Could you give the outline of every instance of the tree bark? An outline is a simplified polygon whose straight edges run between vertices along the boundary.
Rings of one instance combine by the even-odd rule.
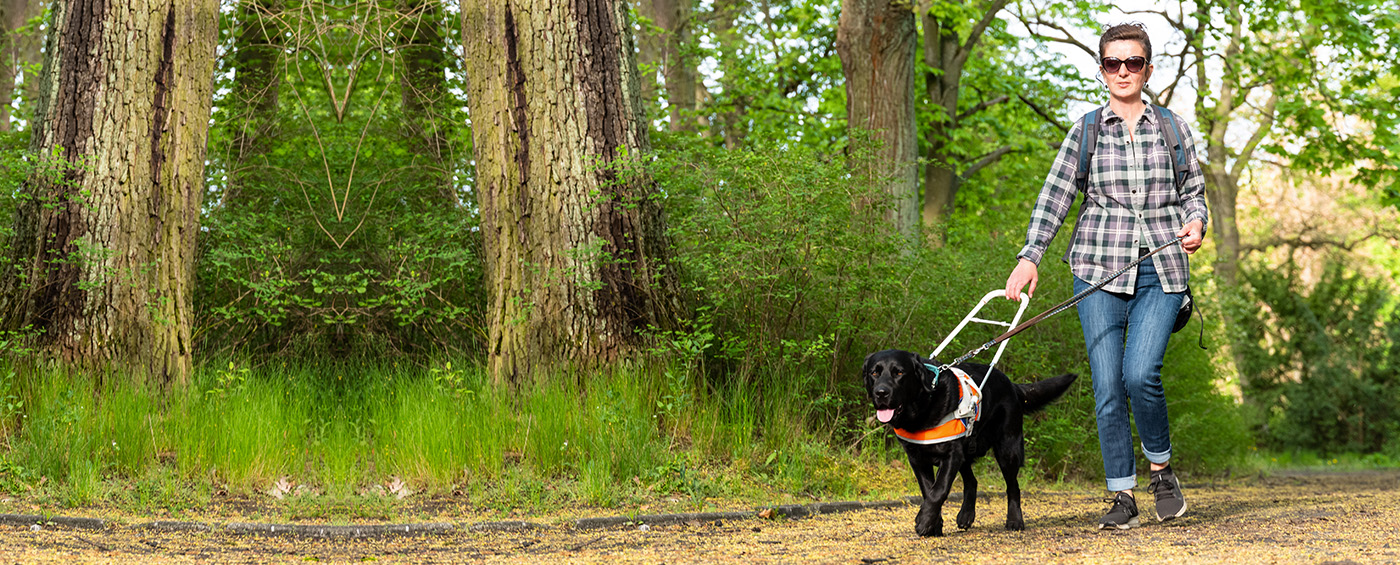
[[[653,180],[631,166],[649,148],[625,0],[522,0],[503,2],[462,1],[470,105],[489,292],[488,369],[495,379],[519,382],[553,366],[593,366],[623,357],[641,345],[640,331],[652,325],[667,325],[675,311],[676,282],[669,267],[663,216]]]
[[[897,0],[843,0],[838,26],[836,47],[841,60],[846,85],[848,126],[851,133],[855,168],[884,184],[892,202],[886,219],[902,234],[912,239],[918,231],[917,131],[914,82],[916,38],[914,13],[908,3]],[[860,146],[868,141],[875,146],[868,157],[863,154],[871,148]]]
[[[639,13],[648,18],[659,28],[655,34],[648,34],[642,39],[641,62],[643,66],[657,65],[663,78],[669,118],[670,131],[694,131],[696,127],[697,94],[696,90],[698,71],[696,58],[688,53],[692,40],[692,28],[693,0],[637,0]],[[655,78],[653,74],[643,80],[644,96],[652,93],[647,90],[655,88]]]
[[[11,125],[13,96],[18,77],[26,66],[37,62],[39,41],[37,29],[23,29],[29,21],[42,13],[43,5],[37,0],[0,0],[0,44],[0,132],[11,132]],[[26,91],[38,91],[29,87],[33,81],[32,76],[25,83]],[[32,97],[26,102],[32,104]],[[30,116],[21,116],[27,120]]]
[[[449,63],[444,39],[439,27],[440,17],[439,0],[404,0],[400,5],[400,12],[404,17],[404,26],[401,33],[403,43],[397,48],[404,65],[404,71],[399,73],[405,121],[417,139],[418,153],[431,161],[430,170],[422,171],[437,188],[443,203],[454,208],[460,204],[447,168],[452,152],[446,130],[447,124],[442,122],[439,108],[447,91],[446,72]]]
[[[49,159],[44,166],[61,171],[56,177],[39,173],[27,180],[17,218],[12,267],[0,283],[0,315],[11,328],[29,326],[43,333],[36,339],[40,351],[82,367],[121,369],[155,382],[185,381],[191,369],[190,332],[194,245],[198,227],[219,7],[216,0],[141,1],[75,0],[54,3],[31,148],[37,155],[58,155],[67,165]]]
[[[940,20],[932,9],[922,8],[923,36],[923,60],[930,70],[925,77],[925,94],[937,111],[935,119],[927,126],[925,139],[927,150],[924,168],[924,196],[921,217],[932,243],[939,246],[945,239],[944,227],[955,209],[956,196],[962,179],[957,173],[954,156],[948,152],[948,145],[954,131],[959,128],[958,111],[961,80],[965,64],[990,22],[1007,4],[1009,0],[992,0],[983,4],[979,21],[975,23],[965,41],[956,34],[957,22]]]

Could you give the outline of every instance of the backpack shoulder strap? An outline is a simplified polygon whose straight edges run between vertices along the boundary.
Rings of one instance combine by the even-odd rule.
[[[1161,106],[1152,105],[1159,118],[1159,122],[1164,130],[1173,149],[1173,161],[1172,159],[1174,177],[1178,190],[1182,187],[1188,174],[1186,150],[1182,141],[1180,132],[1173,112]]]
[[[1080,121],[1082,125],[1075,179],[1075,184],[1078,191],[1086,193],[1085,203],[1087,201],[1087,195],[1088,179],[1099,132],[1099,123],[1098,119],[1101,108],[1096,108],[1083,116]],[[1070,234],[1070,239],[1062,261],[1068,263],[1080,223],[1077,218]],[[1083,204],[1081,204],[1079,216],[1084,215]]]
[[[1077,188],[1081,191],[1087,191],[1087,184],[1093,156],[1095,151],[1099,128],[1098,117],[1101,109],[1097,108],[1083,115],[1080,120],[1082,124],[1075,180]]]

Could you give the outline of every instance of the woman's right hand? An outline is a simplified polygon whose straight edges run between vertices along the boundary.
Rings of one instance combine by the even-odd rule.
[[[1028,259],[1022,258],[1007,280],[1005,292],[1006,298],[1014,302],[1019,302],[1022,289],[1029,285],[1028,296],[1034,296],[1038,279],[1038,269],[1036,264]]]

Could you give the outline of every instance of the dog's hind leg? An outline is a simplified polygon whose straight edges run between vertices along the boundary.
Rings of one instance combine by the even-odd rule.
[[[973,461],[969,459],[964,461],[959,471],[964,486],[963,493],[964,499],[959,513],[957,517],[957,527],[963,530],[971,529],[975,519],[975,510],[977,487],[977,482],[973,474]]]
[[[1024,530],[1024,519],[1021,506],[1021,495],[1018,478],[1019,472],[1024,463],[1024,449],[1022,436],[1018,434],[1014,437],[1005,438],[994,449],[995,455],[1006,484],[1007,508],[1007,516],[1004,529],[1016,531]]]

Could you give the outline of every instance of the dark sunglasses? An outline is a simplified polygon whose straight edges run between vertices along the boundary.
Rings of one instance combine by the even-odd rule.
[[[1129,73],[1138,73],[1142,71],[1148,62],[1144,57],[1138,56],[1134,56],[1123,60],[1113,57],[1106,57],[1101,60],[1102,68],[1109,74],[1114,74],[1118,72],[1121,65],[1125,64]]]

